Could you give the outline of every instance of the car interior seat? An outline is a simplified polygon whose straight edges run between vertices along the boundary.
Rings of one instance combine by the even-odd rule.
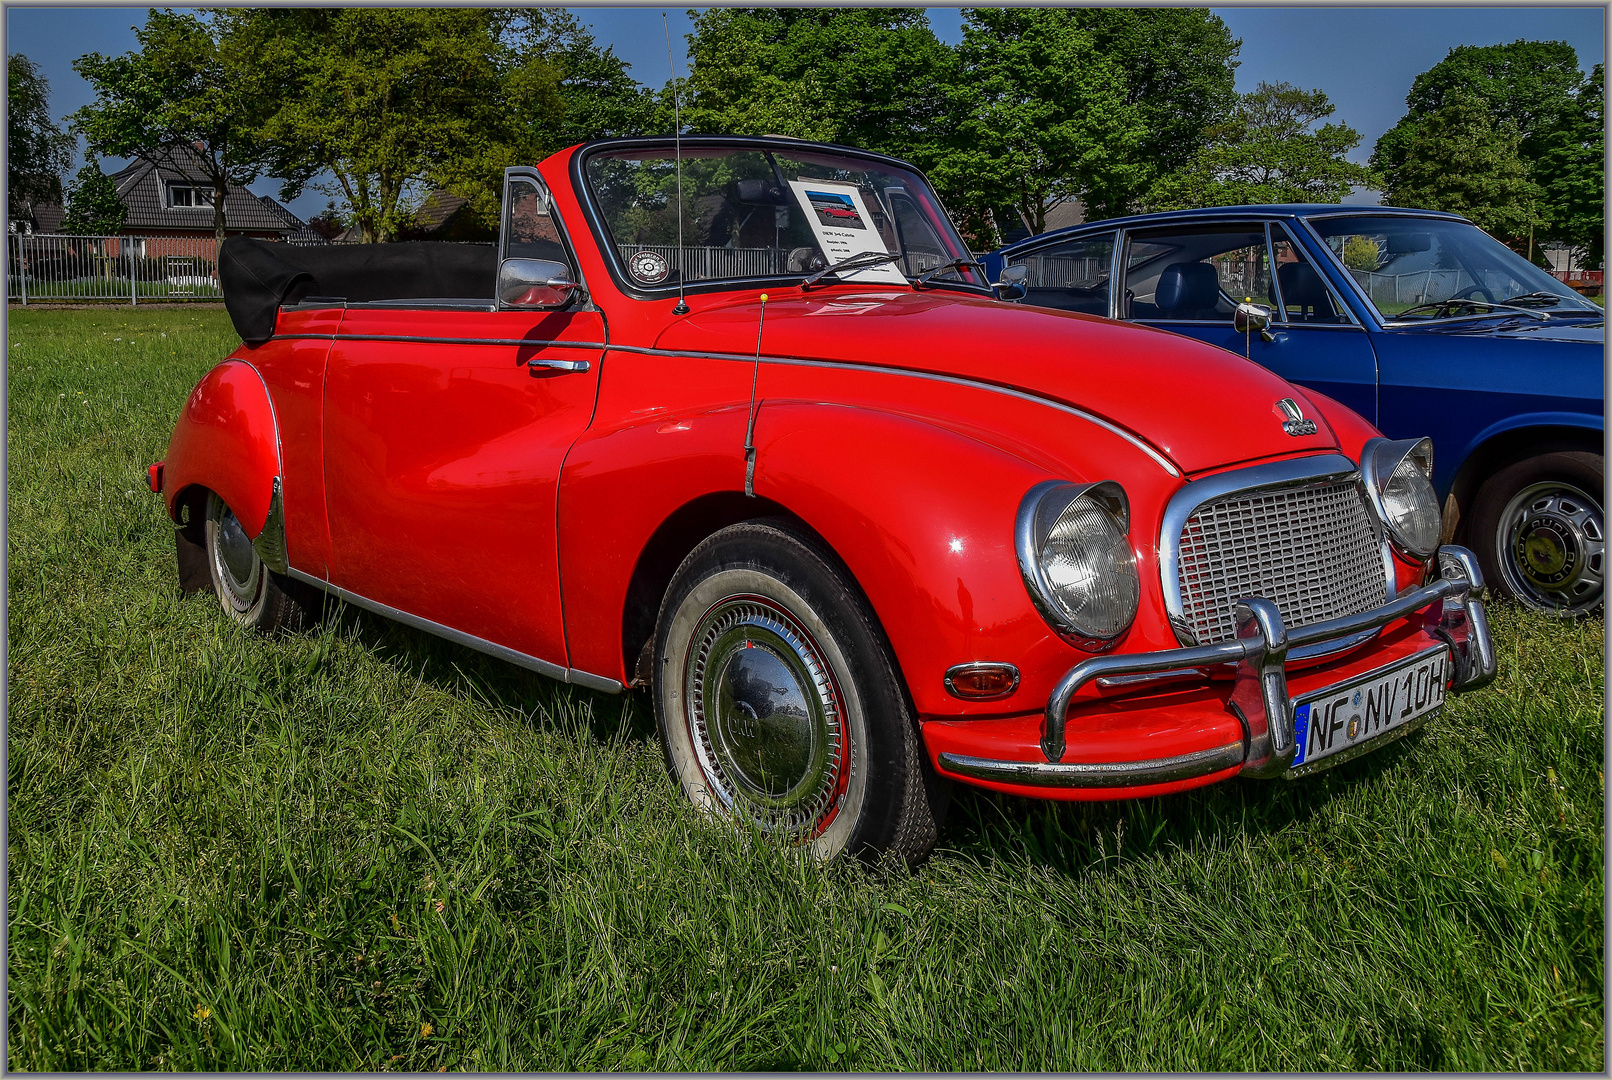
[[[1190,320],[1225,320],[1229,315],[1218,310],[1217,303],[1220,293],[1218,275],[1212,266],[1199,262],[1169,264],[1162,272],[1155,289],[1155,305],[1163,318]]]
[[[1278,265],[1277,276],[1288,322],[1317,322],[1334,323],[1340,320],[1334,309],[1327,289],[1319,274],[1307,263],[1295,262]]]

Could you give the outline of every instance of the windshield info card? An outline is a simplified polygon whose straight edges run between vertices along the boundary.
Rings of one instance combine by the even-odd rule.
[[[864,252],[886,253],[888,249],[874,227],[859,189],[854,185],[812,180],[791,180],[790,184],[811,223],[818,242],[830,264]],[[907,278],[895,264],[887,263],[861,269],[841,272],[838,276],[845,281],[906,284]]]

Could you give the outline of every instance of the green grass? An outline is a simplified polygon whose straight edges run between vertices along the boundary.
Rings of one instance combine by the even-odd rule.
[[[644,701],[579,692],[362,613],[347,612],[306,635],[267,641],[235,630],[210,597],[177,598],[171,530],[143,482],[194,379],[236,344],[223,311],[11,311],[9,367],[8,1052],[18,1069],[1484,1069],[1603,1070],[1603,624],[1558,622],[1494,609],[1503,674],[1489,691],[1457,699],[1419,735],[1303,783],[1234,782],[1181,796],[1119,804],[1054,805],[959,791],[933,860],[912,874],[827,866],[698,817],[667,781]]]

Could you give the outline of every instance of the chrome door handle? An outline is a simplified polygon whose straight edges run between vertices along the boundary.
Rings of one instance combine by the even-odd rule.
[[[586,372],[590,370],[590,363],[586,361],[534,358],[527,361],[527,365],[531,374],[535,376],[541,373],[543,369],[567,373],[576,372]]]

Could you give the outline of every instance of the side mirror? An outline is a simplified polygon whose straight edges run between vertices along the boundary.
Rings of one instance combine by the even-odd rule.
[[[1254,331],[1264,332],[1270,325],[1272,318],[1272,313],[1269,307],[1248,302],[1237,304],[1233,317],[1234,329],[1239,333],[1247,334]]]
[[[563,263],[538,259],[511,258],[503,261],[499,267],[496,293],[500,308],[551,309],[561,308],[586,295],[583,286],[571,279],[571,269]]]
[[[992,285],[1004,291],[1000,296],[1001,300],[1019,299],[1027,295],[1028,289],[1027,284],[1029,269],[1027,265],[1022,263],[1006,266],[1001,273],[1001,280]]]

